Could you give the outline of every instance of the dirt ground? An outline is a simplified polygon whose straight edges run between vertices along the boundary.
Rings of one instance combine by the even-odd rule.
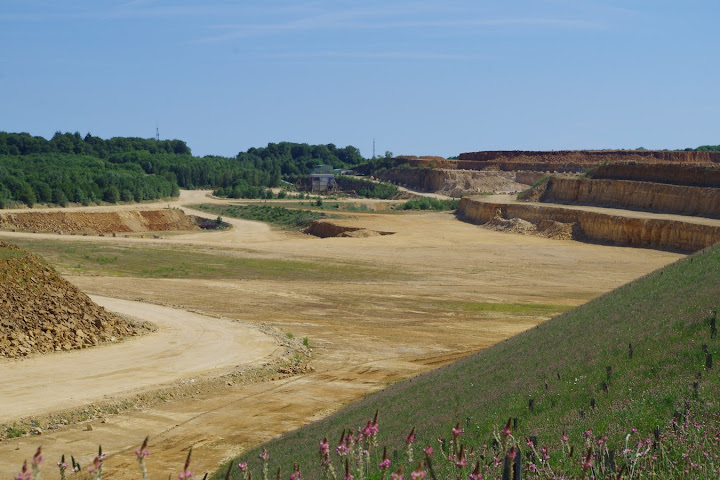
[[[133,303],[133,313],[161,325],[158,333],[112,346],[114,358],[132,357],[137,342],[148,341],[151,350],[162,344],[199,359],[173,373],[175,361],[160,350],[107,376],[102,368],[69,390],[40,388],[65,381],[56,369],[24,362],[0,362],[0,370],[8,372],[17,366],[29,369],[26,374],[4,382],[0,397],[5,416],[28,416],[42,398],[54,397],[45,410],[129,395],[142,386],[129,382],[156,376],[157,386],[172,381],[187,381],[194,371],[206,375],[271,361],[277,340],[250,340],[255,350],[249,355],[245,334],[261,323],[310,341],[313,371],[296,375],[265,375],[254,381],[226,381],[104,418],[104,423],[94,420],[90,431],[85,422],[61,426],[51,432],[0,442],[0,476],[12,477],[40,443],[51,466],[62,453],[73,454],[87,465],[100,443],[109,457],[104,475],[109,478],[137,478],[134,451],[149,434],[151,455],[148,461],[151,477],[162,478],[180,469],[188,448],[193,446],[193,471],[213,470],[225,460],[251,446],[329,414],[344,405],[399,380],[424,372],[486,347],[547,320],[549,313],[518,314],[512,309],[476,312],[466,307],[485,303],[577,305],[679,258],[678,254],[660,251],[604,246],[496,232],[458,221],[450,213],[352,214],[335,222],[347,226],[396,233],[364,238],[323,238],[276,230],[263,223],[227,219],[235,228],[219,232],[198,232],[169,236],[161,240],[100,237],[64,237],[2,232],[0,238],[12,243],[13,238],[47,238],[69,242],[115,242],[125,245],[185,245],[198,252],[221,252],[225,255],[304,261],[368,270],[376,267],[378,276],[351,276],[344,280],[295,279],[281,282],[258,279],[162,279],[97,276],[66,277],[88,294],[149,302],[146,308]],[[196,344],[196,335],[163,339],[162,316],[171,324],[186,322],[184,312],[206,313],[201,326],[226,337],[217,349],[214,342]],[[94,365],[94,358],[111,347],[79,351],[73,363]],[[203,192],[183,192],[176,206],[210,201]],[[173,305],[179,321],[154,311],[155,304]],[[86,395],[88,386],[101,387]],[[95,211],[119,207],[92,207]]]

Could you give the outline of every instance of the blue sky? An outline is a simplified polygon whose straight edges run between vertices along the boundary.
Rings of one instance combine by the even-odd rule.
[[[354,145],[369,157],[375,137],[377,153],[453,156],[461,152],[494,149],[675,148],[720,143],[720,1],[610,0],[375,1],[325,0],[309,1],[131,0],[0,0],[0,130],[51,137],[56,130],[103,136],[153,137],[157,123],[162,138],[184,139],[196,154],[234,155],[247,149],[281,141]]]

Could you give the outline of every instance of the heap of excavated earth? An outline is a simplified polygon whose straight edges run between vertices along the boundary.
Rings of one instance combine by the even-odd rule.
[[[141,328],[113,315],[93,302],[90,298],[64,279],[40,258],[11,244],[0,242],[0,356],[12,358],[22,357],[37,353],[45,353],[85,348],[140,333]]]

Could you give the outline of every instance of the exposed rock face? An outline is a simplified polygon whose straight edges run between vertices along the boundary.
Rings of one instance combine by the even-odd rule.
[[[93,302],[75,287],[63,279],[37,256],[23,251],[16,246],[0,241],[0,356],[13,358],[38,353],[85,348],[140,332],[138,328],[112,315]]]
[[[720,217],[720,189],[672,185],[646,182],[553,177],[548,180],[546,188],[539,198],[541,202],[593,205],[621,208],[637,209],[699,216]]]
[[[710,164],[703,165],[693,164],[682,164],[660,163],[651,164],[645,163],[630,162],[604,165],[599,166],[593,175],[594,179],[609,179],[642,181],[682,185],[713,187],[720,187],[720,165]]]
[[[673,175],[677,175],[678,169],[690,171],[705,168],[718,170],[718,178],[720,178],[720,152],[688,152],[599,150],[597,151],[487,151],[463,153],[456,159],[445,159],[437,157],[420,157],[406,156],[396,157],[397,160],[414,167],[476,170],[523,171],[577,173],[600,166],[599,176],[603,178],[656,181],[695,185],[707,185],[696,181],[689,183],[672,181]],[[655,173],[657,180],[646,173],[653,173],[654,166],[660,166],[662,174]],[[618,172],[628,173],[615,173],[616,165]],[[720,185],[716,180],[714,185]],[[632,171],[637,167],[637,172]]]
[[[461,200],[456,214],[460,219],[477,224],[484,224],[498,218],[525,220],[535,225],[549,221],[569,225],[575,239],[614,244],[692,252],[705,248],[720,241],[720,227],[671,220],[647,219],[615,216],[601,213],[582,211],[559,207],[522,204],[508,204],[487,202],[467,197]]]
[[[487,162],[491,161],[495,162],[511,160],[518,161],[553,162],[557,161],[598,163],[606,161],[613,162],[623,162],[634,161],[654,163],[660,161],[678,163],[720,163],[720,152],[703,152],[632,150],[589,150],[575,151],[570,150],[566,151],[487,151],[463,153],[458,156],[460,160]]]
[[[508,172],[493,170],[457,170],[441,168],[394,168],[377,174],[380,179],[398,184],[406,185],[415,190],[434,192],[454,197],[470,194],[508,192],[518,192],[524,190],[542,176],[542,173],[526,171],[520,172]]]
[[[45,232],[80,233],[94,234],[107,233],[194,230],[199,228],[192,217],[177,209],[162,209],[164,210],[141,211],[134,210],[110,212],[34,212],[6,213],[0,214],[0,228],[12,228],[20,230]]]

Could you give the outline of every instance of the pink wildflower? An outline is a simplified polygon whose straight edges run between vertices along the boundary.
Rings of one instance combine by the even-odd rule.
[[[368,420],[367,424],[362,430],[363,435],[366,437],[371,437],[373,433],[372,425],[372,421]]]
[[[426,471],[423,468],[423,462],[421,461],[416,469],[411,474],[411,479],[414,480],[420,480],[424,479],[426,475]]]
[[[33,467],[37,467],[42,462],[43,458],[41,454],[41,450],[42,448],[43,447],[39,446],[34,456],[33,457],[32,463]]]
[[[475,467],[473,471],[469,476],[469,480],[482,480],[483,476],[480,470],[480,463],[481,462],[477,461]]]
[[[410,432],[406,438],[405,442],[408,444],[414,443],[416,438],[415,435],[415,427],[412,427],[411,431]]]
[[[462,446],[461,445],[459,453],[458,458],[455,462],[455,466],[458,467],[463,467],[467,465],[467,461],[465,456],[464,447]]]
[[[429,445],[422,451],[428,456],[432,456],[432,455],[434,451],[432,446],[430,445]]]
[[[28,470],[27,461],[25,460],[20,473],[15,478],[15,480],[30,480],[31,476],[31,474]]]
[[[404,476],[402,472],[402,466],[400,466],[397,471],[398,472],[391,473],[391,479],[394,480],[404,480]]]
[[[183,472],[179,473],[178,476],[179,480],[188,480],[194,476],[194,475],[189,469],[191,459],[192,451],[192,447],[191,447],[188,452],[185,463],[183,468]]]
[[[149,456],[149,451],[147,448],[149,437],[146,437],[143,442],[143,443],[140,448],[141,449],[135,450],[135,454],[137,458],[138,461],[140,461],[144,458],[148,456]]]
[[[451,430],[454,437],[459,437],[463,432],[463,431],[460,426],[460,424],[461,423],[457,422],[455,427]]]
[[[506,424],[500,434],[504,437],[510,436],[512,434],[511,425],[511,418],[508,418],[508,420]]]
[[[582,468],[585,470],[592,468],[593,466],[592,450],[588,448],[588,452],[587,454],[583,459],[581,463]]]
[[[260,459],[264,462],[266,462],[268,461],[270,457],[268,452],[267,452],[266,448],[263,448],[262,452],[258,455],[259,459]]]
[[[238,469],[243,472],[246,472],[248,468],[248,463],[246,462],[240,462],[238,465]]]
[[[328,455],[329,453],[329,443],[327,437],[323,437],[325,438],[320,442],[320,451],[319,451],[321,455]]]
[[[391,463],[390,459],[388,458],[384,458],[378,465],[381,470],[385,470],[390,467]]]

